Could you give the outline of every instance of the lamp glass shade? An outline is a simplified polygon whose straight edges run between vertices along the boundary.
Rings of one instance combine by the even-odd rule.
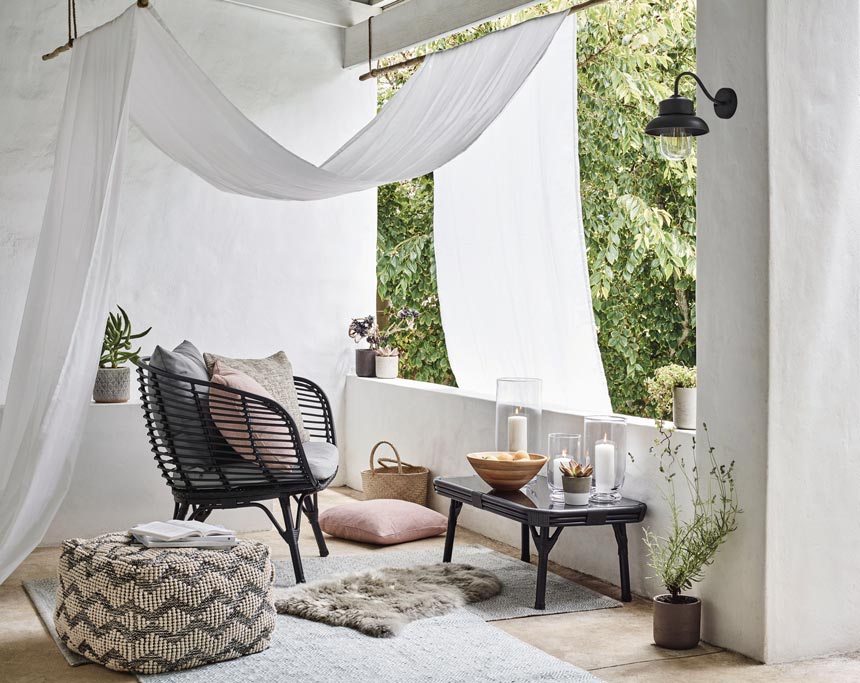
[[[668,160],[673,161],[680,161],[686,159],[691,155],[693,147],[693,136],[686,130],[682,128],[675,128],[664,131],[660,136],[659,141],[659,147],[661,155]]]

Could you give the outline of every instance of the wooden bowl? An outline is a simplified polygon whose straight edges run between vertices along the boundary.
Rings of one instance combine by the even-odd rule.
[[[547,456],[535,454],[529,454],[529,459],[509,461],[485,460],[482,456],[493,454],[497,454],[497,452],[468,453],[467,459],[479,477],[492,487],[500,491],[514,491],[518,490],[534,477],[547,461]]]

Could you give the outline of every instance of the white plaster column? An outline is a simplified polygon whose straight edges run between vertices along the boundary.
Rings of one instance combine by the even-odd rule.
[[[721,549],[700,590],[703,601],[703,638],[762,661],[765,650],[765,532],[768,401],[768,154],[766,40],[766,0],[699,0],[697,22],[697,71],[712,93],[722,86],[735,88],[740,104],[732,120],[719,120],[706,98],[697,91],[697,113],[707,120],[712,132],[698,140],[697,243],[697,324],[698,418],[708,424],[711,441],[723,459],[736,461],[736,477],[741,505],[740,528]]]

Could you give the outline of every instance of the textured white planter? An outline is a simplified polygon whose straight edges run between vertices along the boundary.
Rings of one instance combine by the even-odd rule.
[[[130,397],[130,368],[126,366],[117,368],[99,368],[97,374],[93,391],[93,398],[96,403],[123,403],[128,401]]]
[[[694,430],[696,429],[696,388],[684,388],[676,387],[673,392],[673,421],[676,428]]]
[[[399,356],[376,356],[376,378],[392,379],[397,378],[399,366]]]

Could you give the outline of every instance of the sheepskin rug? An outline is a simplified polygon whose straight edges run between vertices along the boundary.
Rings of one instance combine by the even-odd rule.
[[[299,617],[332,625],[349,627],[369,636],[384,638],[396,636],[410,621],[445,614],[467,603],[483,601],[500,593],[502,586],[497,576],[491,572],[466,564],[443,563],[405,568],[385,568],[350,574],[297,586],[277,593],[275,603],[278,613]]]

